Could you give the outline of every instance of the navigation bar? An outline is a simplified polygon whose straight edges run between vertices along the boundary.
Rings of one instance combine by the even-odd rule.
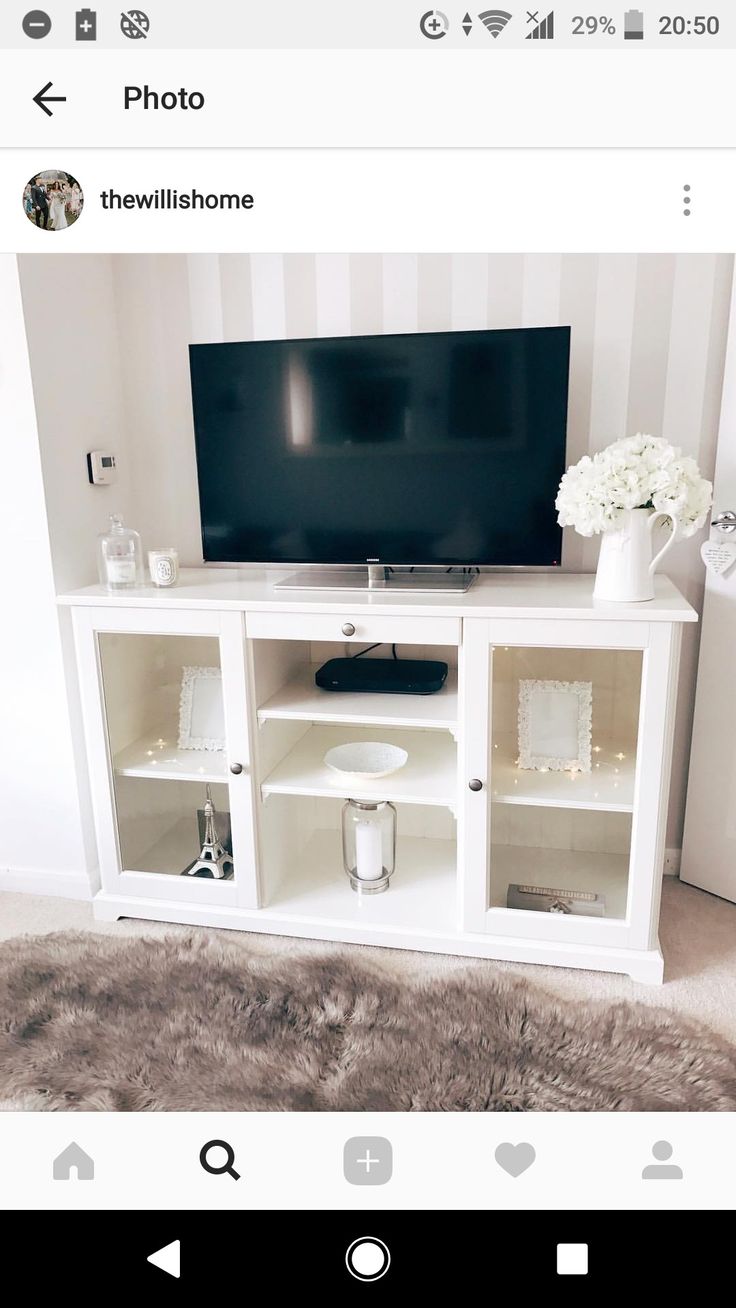
[[[585,60],[562,50],[553,61],[529,59],[524,51],[511,51],[490,70],[484,53],[447,50],[441,65],[418,51],[300,51],[156,52],[132,60],[123,53],[104,51],[92,62],[64,50],[41,56],[37,48],[2,60],[0,83],[0,146],[71,145],[99,146],[422,147],[510,146],[515,147],[731,147],[736,145],[736,118],[732,108],[736,55],[729,52],[663,54],[645,51],[629,66],[622,84],[620,54],[598,50]],[[35,101],[40,89],[50,82],[65,102],[48,117]],[[698,101],[687,93],[688,85],[708,84],[709,96]]]

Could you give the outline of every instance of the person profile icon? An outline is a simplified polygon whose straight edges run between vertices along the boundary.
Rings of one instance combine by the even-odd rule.
[[[673,1153],[673,1147],[669,1142],[663,1140],[655,1143],[652,1147],[652,1154],[656,1162],[645,1167],[642,1172],[642,1180],[683,1180],[683,1170],[677,1165],[668,1162]]]

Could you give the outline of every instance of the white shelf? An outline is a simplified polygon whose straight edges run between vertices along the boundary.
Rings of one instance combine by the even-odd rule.
[[[224,878],[183,876],[184,869],[193,863],[199,852],[198,826],[194,815],[171,819],[165,828],[160,821],[154,823],[143,818],[144,828],[151,827],[149,839],[141,838],[140,822],[136,821],[133,835],[138,837],[140,853],[124,859],[120,877],[121,892],[140,898],[144,904],[148,899],[164,901],[168,904],[183,903],[216,906],[230,909],[238,903],[238,886],[233,875]]]
[[[512,883],[525,884],[562,890],[577,890],[604,895],[606,902],[606,912],[604,920],[625,918],[628,882],[628,856],[621,854],[536,848],[493,844],[491,852],[491,907],[506,909],[508,885]]]
[[[179,877],[183,871],[199,854],[197,821],[192,817],[185,817],[176,821],[146,849],[142,855],[133,861],[136,865],[123,870],[160,875],[164,874]],[[215,884],[227,884],[227,880],[223,879]]]
[[[116,774],[122,776],[154,778],[164,780],[185,780],[226,783],[228,779],[225,751],[180,750],[177,744],[178,733],[173,727],[164,727],[140,738],[114,756],[114,769]]]
[[[457,914],[457,849],[455,841],[398,836],[397,843],[396,869],[388,889],[382,894],[365,896],[353,891],[343,870],[340,833],[322,829],[314,833],[295,865],[262,912],[266,916],[337,921],[350,925],[363,924],[414,930],[445,932],[454,928]]]
[[[316,686],[314,678],[320,664],[309,665],[297,676],[292,679],[258,710],[258,721],[281,719],[331,723],[366,723],[378,725],[450,730],[456,728],[458,715],[457,672],[452,667],[449,671],[447,682],[441,691],[425,696],[337,692],[325,691]]]
[[[457,751],[451,736],[436,731],[402,730],[385,733],[390,742],[406,750],[409,756],[405,766],[390,776],[373,781],[352,781],[328,768],[323,761],[325,753],[334,746],[352,742],[381,739],[375,728],[312,726],[262,783],[261,790],[264,797],[274,794],[301,795],[373,801],[377,799],[424,805],[454,807],[457,801]]]
[[[570,808],[629,813],[633,812],[636,753],[636,746],[605,741],[597,742],[592,757],[591,773],[545,772],[517,768],[518,751],[514,735],[498,734],[494,738],[491,760],[493,803]]]

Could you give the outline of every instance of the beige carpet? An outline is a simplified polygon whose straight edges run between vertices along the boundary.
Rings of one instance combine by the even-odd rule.
[[[672,878],[665,878],[660,936],[665,957],[665,984],[661,987],[640,986],[624,976],[556,968],[524,966],[360,947],[339,946],[235,932],[214,932],[233,942],[242,937],[250,949],[271,956],[288,953],[305,955],[326,950],[369,955],[395,973],[398,966],[414,974],[432,975],[467,970],[490,974],[507,971],[533,980],[553,995],[565,998],[619,1001],[625,999],[668,1008],[703,1022],[736,1044],[736,906],[683,884]],[[188,933],[192,928],[126,920],[111,924],[95,921],[89,903],[0,892],[0,939],[65,930],[89,930],[100,934],[145,936]]]

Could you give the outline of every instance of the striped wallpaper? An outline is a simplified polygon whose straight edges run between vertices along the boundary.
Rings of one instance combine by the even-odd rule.
[[[187,562],[201,561],[186,344],[190,343],[326,335],[570,324],[572,336],[568,463],[638,429],[661,434],[694,455],[706,476],[713,472],[734,261],[731,255],[439,254],[112,256],[126,400],[128,454],[133,481],[136,524],[147,539],[176,543]],[[669,843],[679,845],[697,654],[697,632],[685,632]],[[702,602],[703,572],[696,541],[679,544],[668,558],[668,572],[697,607]],[[562,563],[570,570],[594,570],[599,544],[566,532]]]
[[[129,362],[139,361],[146,386],[135,368],[128,372],[131,438],[149,444],[150,437],[176,442],[177,464],[188,467],[190,485],[194,474],[186,372],[187,343],[325,335],[569,324],[572,328],[572,350],[568,462],[638,429],[662,434],[697,457],[706,472],[713,466],[733,263],[732,256],[704,255],[325,255],[269,255],[121,256],[115,259],[123,352]],[[170,501],[175,536],[188,558],[197,558],[199,525],[191,522],[192,498],[187,493],[185,520]],[[596,549],[573,535],[566,541],[565,566],[593,568]],[[161,499],[148,476],[151,506],[160,525]],[[165,412],[173,398],[176,415]]]

